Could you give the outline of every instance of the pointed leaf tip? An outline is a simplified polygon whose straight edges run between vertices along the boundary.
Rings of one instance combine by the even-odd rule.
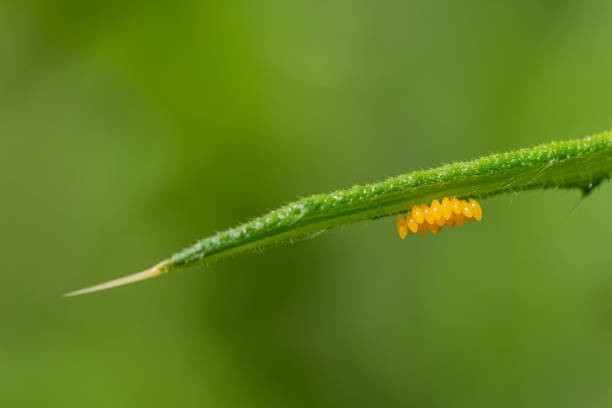
[[[164,273],[164,271],[159,264],[152,268],[126,276],[106,282],[100,284],[69,292],[63,295],[65,297],[70,297],[106,290],[108,289],[125,285],[152,278],[160,275]]]

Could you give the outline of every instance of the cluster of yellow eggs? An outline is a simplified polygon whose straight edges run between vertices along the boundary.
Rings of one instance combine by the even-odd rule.
[[[396,224],[398,234],[404,240],[408,233],[417,233],[424,238],[428,229],[435,235],[445,226],[452,228],[456,225],[462,226],[465,220],[470,223],[475,219],[479,222],[482,218],[482,210],[477,201],[471,198],[468,200],[460,200],[455,197],[451,198],[446,197],[440,202],[434,199],[430,207],[425,204],[416,205],[407,213],[405,218],[401,215],[398,216]]]

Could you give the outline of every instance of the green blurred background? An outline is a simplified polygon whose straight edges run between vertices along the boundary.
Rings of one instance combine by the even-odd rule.
[[[89,296],[63,299],[61,293],[143,269],[200,239],[300,197],[485,154],[548,141],[579,137],[612,128],[612,3],[608,1],[468,1],[464,2],[356,1],[81,2],[76,1],[0,2],[0,256],[0,407],[146,407],[191,406],[228,407],[609,407],[612,403],[612,267],[610,244],[612,186],[605,184],[569,216],[580,195],[575,191],[529,192],[482,201],[486,220],[433,238],[398,240],[392,218],[350,227],[294,245]]]

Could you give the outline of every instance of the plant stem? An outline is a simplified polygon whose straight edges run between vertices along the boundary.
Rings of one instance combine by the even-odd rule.
[[[327,194],[316,195],[296,201],[243,224],[203,239],[153,267],[157,273],[129,279],[124,278],[67,294],[72,295],[104,289],[129,283],[197,264],[214,262],[227,257],[253,250],[276,246],[311,237],[335,227],[397,214],[407,211],[412,205],[452,196],[460,198],[484,198],[499,194],[533,189],[578,188],[586,194],[612,175],[612,130],[580,139],[551,143],[504,153],[486,156],[467,162],[459,162],[427,170],[414,172],[390,178],[381,182],[348,188]]]

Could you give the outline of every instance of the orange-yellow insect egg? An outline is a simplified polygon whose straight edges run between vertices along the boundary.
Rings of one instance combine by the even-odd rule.
[[[436,199],[434,199],[430,207],[434,215],[434,219],[436,224],[440,226],[444,226],[444,219],[442,213],[442,208],[440,202]]]
[[[441,204],[442,211],[442,215],[445,221],[451,219],[453,213],[452,212],[452,208],[451,203],[448,197],[444,197]]]
[[[460,214],[456,214],[454,220],[456,224],[460,227],[462,226],[465,220],[465,216],[461,213]]]
[[[440,231],[442,227],[441,227],[436,224],[432,224],[426,223],[427,224],[427,228],[431,231],[433,235],[435,235]]]
[[[471,208],[471,206],[467,201],[463,200],[460,201],[462,213],[466,218],[470,218],[473,216]]]
[[[451,208],[453,213],[456,214],[460,214],[461,212],[461,206],[460,201],[456,198],[454,197],[450,199],[451,204]]]
[[[408,230],[412,233],[416,233],[418,229],[419,225],[414,219],[411,213],[412,212],[408,212],[406,218],[406,222]]]
[[[474,220],[474,218],[470,217],[466,217],[465,220],[466,221],[469,223],[472,223]]]
[[[427,229],[428,229],[425,222],[421,223],[420,222],[418,229],[418,233],[421,237],[425,237],[426,235]]]
[[[430,224],[434,224],[435,220],[435,217],[433,212],[430,208],[430,207],[425,204],[422,204],[421,207],[423,211],[425,221]]]
[[[424,220],[424,214],[422,209],[420,206],[414,205],[412,208],[412,218],[419,224],[421,224]]]
[[[402,215],[398,215],[398,217],[396,221],[396,226],[398,234],[399,235],[401,239],[405,239],[408,232],[408,228],[407,225],[406,220]]]
[[[454,219],[454,213],[453,215],[450,219],[446,220],[445,225],[450,228],[454,228],[455,224]]]
[[[482,210],[478,202],[470,197],[469,201],[469,205],[470,204],[472,208],[473,218],[479,221],[482,219]]]

